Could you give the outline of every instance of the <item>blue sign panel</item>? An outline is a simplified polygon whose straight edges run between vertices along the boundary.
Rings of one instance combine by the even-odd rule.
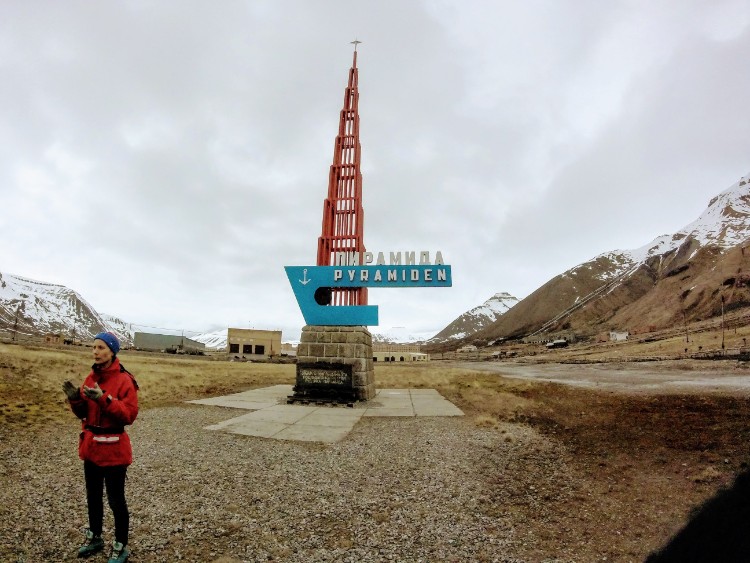
[[[286,272],[306,323],[312,325],[355,326],[373,326],[378,324],[378,307],[370,305],[348,306],[325,305],[325,292],[338,288],[370,287],[385,288],[426,287],[448,287],[452,286],[451,275],[451,267],[447,265],[381,265],[377,266],[285,266]]]

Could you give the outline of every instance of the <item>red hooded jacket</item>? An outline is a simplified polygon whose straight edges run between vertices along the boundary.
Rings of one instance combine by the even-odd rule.
[[[80,435],[79,448],[79,457],[83,460],[92,462],[100,466],[130,465],[132,461],[132,446],[124,427],[133,423],[138,413],[137,384],[133,376],[120,363],[116,357],[108,368],[98,369],[95,365],[81,387],[79,398],[70,401],[71,407],[76,416],[82,420],[83,430]],[[102,397],[96,400],[88,399],[83,392],[83,386],[94,387],[97,382],[103,393]]]

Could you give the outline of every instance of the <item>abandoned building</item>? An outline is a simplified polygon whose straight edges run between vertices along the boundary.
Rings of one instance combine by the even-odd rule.
[[[205,352],[205,344],[191,339],[181,335],[169,335],[139,332],[134,332],[134,346],[138,350],[174,353],[201,354]]]
[[[281,354],[282,350],[281,338],[283,333],[279,330],[269,330],[234,328],[228,328],[227,341],[227,352],[230,358],[250,360],[257,359],[267,359]]]
[[[426,361],[430,359],[429,354],[421,352],[421,346],[417,344],[403,344],[390,343],[386,344],[373,344],[373,362],[403,362]]]

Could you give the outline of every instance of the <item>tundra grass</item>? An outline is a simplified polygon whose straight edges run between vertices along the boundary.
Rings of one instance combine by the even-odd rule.
[[[278,384],[294,384],[296,367],[292,364],[237,362],[199,357],[147,354],[123,351],[119,356],[122,363],[136,378],[140,386],[139,403],[141,408],[179,404],[185,401],[233,393]],[[0,344],[0,426],[34,426],[65,420],[70,416],[61,385],[67,378],[79,386],[90,370],[92,360],[89,348],[62,349]],[[491,374],[447,366],[441,362],[375,365],[376,387],[381,388],[434,388],[472,416],[478,416],[477,425],[488,425],[488,418],[512,419],[531,403],[522,395],[533,383],[513,382]]]

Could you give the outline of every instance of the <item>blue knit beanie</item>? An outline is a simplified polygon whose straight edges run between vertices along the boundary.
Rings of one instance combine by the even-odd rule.
[[[115,356],[120,348],[120,344],[116,336],[111,332],[101,332],[96,335],[93,339],[98,339],[103,341],[110,349]]]

